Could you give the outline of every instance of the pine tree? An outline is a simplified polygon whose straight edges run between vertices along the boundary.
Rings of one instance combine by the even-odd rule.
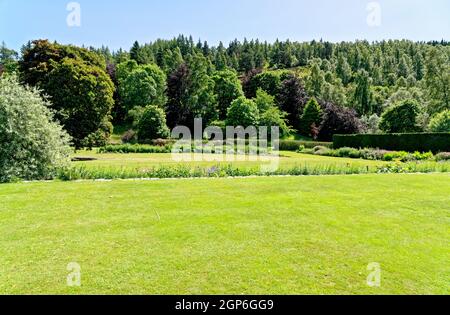
[[[319,67],[318,63],[314,62],[311,69],[311,74],[307,81],[307,87],[308,93],[312,96],[320,98],[322,94],[322,91],[325,80],[323,71]]]
[[[302,135],[309,136],[313,136],[312,134],[313,126],[319,126],[322,120],[322,111],[320,106],[315,98],[311,98],[306,105],[304,109],[303,114],[300,121],[300,126],[299,130]]]
[[[356,88],[354,96],[354,104],[358,111],[362,115],[368,115],[372,114],[371,102],[370,79],[368,72],[364,70],[360,70],[357,75],[356,80]]]
[[[140,45],[138,41],[135,41],[130,51],[130,57],[133,61],[134,60],[139,63],[139,59]]]

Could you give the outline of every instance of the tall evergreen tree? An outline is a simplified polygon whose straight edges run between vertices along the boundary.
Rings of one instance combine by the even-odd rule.
[[[372,110],[371,106],[372,104],[371,100],[370,79],[368,72],[364,70],[360,70],[357,75],[355,80],[356,88],[353,100],[354,100],[354,105],[359,113],[362,115],[368,115],[372,114]]]

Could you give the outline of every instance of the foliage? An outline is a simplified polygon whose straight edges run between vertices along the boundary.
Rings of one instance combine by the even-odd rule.
[[[356,88],[353,100],[354,100],[354,106],[356,106],[357,110],[361,115],[365,115],[373,113],[373,111],[371,107],[372,103],[371,99],[370,78],[368,72],[364,70],[360,70],[356,77]]]
[[[405,100],[395,105],[384,112],[381,118],[380,127],[381,130],[387,133],[402,133],[419,131],[419,127],[417,123],[417,120],[419,112],[419,104],[414,100]]]
[[[436,161],[450,161],[450,152],[440,152],[442,153],[438,153],[435,157]]]
[[[312,153],[316,155],[345,158],[386,161],[399,161],[403,162],[422,161],[431,161],[435,160],[433,153],[429,152],[424,153],[418,152],[410,153],[403,151],[390,151],[375,149],[365,148],[367,149],[359,149],[347,147],[344,147],[336,149],[327,148],[322,146],[318,146],[313,149]],[[308,149],[307,150],[299,151],[301,153],[309,153]]]
[[[306,136],[312,136],[312,126],[320,126],[322,119],[322,109],[317,101],[314,97],[309,100],[304,109],[302,116],[301,116],[299,129],[300,133]]]
[[[98,147],[103,146],[107,144],[113,132],[113,126],[109,119],[105,119],[100,125],[99,129],[96,131],[92,133],[82,140],[81,145],[82,147],[86,147],[91,149],[94,147]]]
[[[264,91],[273,96],[277,97],[281,87],[282,78],[283,72],[279,71],[267,71],[258,74],[252,77],[249,83],[249,86],[246,92],[246,97],[252,98],[256,96],[256,92],[260,89],[264,90]]]
[[[326,103],[323,107],[323,119],[319,129],[319,139],[323,141],[330,141],[333,139],[333,135],[340,134],[352,134],[359,133],[361,129],[361,123],[357,116],[356,112],[352,109],[347,108],[338,106],[331,103]]]
[[[47,74],[51,72],[55,66],[61,63],[63,59],[74,59],[84,63],[88,66],[96,67],[102,70],[106,69],[106,64],[104,59],[97,54],[86,49],[68,45],[61,45],[57,43],[51,43],[46,40],[35,40],[24,47],[19,65],[21,79],[30,85],[42,88],[42,84],[47,81]]]
[[[166,104],[166,99],[165,93],[166,87],[166,75],[156,64],[149,64],[140,66],[134,61],[129,61],[122,65],[123,64],[118,65],[118,70],[119,92],[124,108],[128,111],[138,106],[142,107],[148,104],[153,104],[162,107]]]
[[[152,140],[160,138],[168,138],[170,135],[170,131],[167,126],[166,122],[166,118],[163,109],[153,105],[148,105],[145,109],[142,115],[137,124],[137,136],[139,141],[145,141]]]
[[[450,132],[450,110],[446,110],[441,113],[437,114],[431,121],[429,125],[429,128],[431,132]]]
[[[73,142],[76,147],[81,147],[85,138],[97,132],[109,117],[114,102],[113,98],[114,86],[111,80],[105,71],[107,65],[98,55],[85,49],[71,46],[63,46],[56,43],[52,44],[47,41],[35,41],[25,49],[20,64],[21,75],[23,80],[30,85],[38,87],[51,97],[52,107],[56,112],[55,116],[73,138]]]
[[[119,153],[123,154],[136,153],[145,153],[149,154],[164,153],[171,153],[171,146],[168,145],[164,146],[151,145],[137,144],[124,144],[122,145],[108,145],[100,148],[98,153]]]
[[[227,126],[235,126],[233,127],[241,126],[245,127],[254,126],[258,126],[260,117],[258,108],[254,101],[246,98],[243,96],[233,101],[229,109],[228,109],[226,122]]]
[[[311,64],[311,73],[306,83],[306,88],[308,92],[309,95],[319,98],[321,97],[323,89],[325,82],[324,72],[321,70],[319,65],[320,61],[314,60]]]
[[[214,91],[215,84],[209,73],[211,65],[206,58],[199,54],[190,57],[187,63],[181,65],[174,73],[169,76],[167,92],[168,96],[167,108],[166,106],[168,125],[172,128],[178,125],[182,125],[192,127],[195,118],[203,118],[205,125],[218,118],[217,101]]]
[[[51,97],[53,104],[52,109],[56,110],[56,118],[62,123],[64,127],[73,138],[74,146],[81,147],[85,138],[98,131],[109,117],[113,104],[113,94],[114,86],[106,73],[97,67],[89,66],[75,59],[64,58],[59,64],[54,64],[52,71],[47,74],[45,83],[42,83],[42,87]]]
[[[370,134],[377,134],[381,132],[380,128],[379,127],[381,120],[381,118],[376,114],[374,114],[369,117],[370,116],[365,116],[361,117],[362,131],[362,132]]]
[[[16,51],[7,48],[5,43],[3,41],[0,47],[0,75],[1,77],[3,73],[6,73],[11,74],[17,71],[18,65],[18,54]]]
[[[288,113],[287,119],[290,125],[296,128],[300,123],[299,119],[303,111],[305,105],[307,101],[307,96],[306,91],[301,82],[296,76],[292,75],[287,78],[281,83],[280,93],[278,94],[277,101],[278,105],[284,112]]]
[[[260,120],[259,122],[260,126],[264,126],[268,128],[268,131],[271,135],[271,127],[279,127],[280,135],[282,137],[287,136],[291,134],[292,130],[287,124],[286,119],[286,113],[282,112],[277,106],[273,106],[268,109],[260,114]]]
[[[122,135],[121,139],[122,143],[128,144],[129,143],[133,143],[137,142],[137,135],[135,131],[131,129],[129,130],[128,130]]]
[[[348,147],[359,148],[376,148],[388,150],[401,150],[409,152],[413,152],[417,151],[422,152],[450,152],[450,133],[411,133],[407,134],[401,134],[359,135],[334,135],[334,148]]]
[[[58,168],[67,166],[70,150],[69,146],[70,138],[57,123],[53,122],[53,115],[48,108],[49,103],[41,97],[36,89],[21,86],[16,77],[10,77],[0,78],[0,182],[6,182],[20,179],[33,180],[50,179],[55,175]]]
[[[435,113],[444,110],[450,110],[450,52],[435,47],[430,49],[427,55],[425,79],[425,83],[433,104],[432,111]]]
[[[334,145],[333,144],[332,142],[327,142],[307,141],[285,140],[281,140],[279,144],[279,147],[280,151],[298,151],[300,147],[304,147],[306,149],[312,149],[318,146],[327,147],[325,148],[330,148]]]
[[[226,119],[227,110],[230,106],[232,102],[239,97],[244,95],[241,84],[236,71],[228,69],[215,72],[212,78],[215,83],[215,93],[217,97],[219,113],[219,119]]]

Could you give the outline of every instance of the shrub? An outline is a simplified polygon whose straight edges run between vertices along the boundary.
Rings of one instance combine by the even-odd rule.
[[[370,135],[366,134],[362,135],[334,135],[334,148],[348,147],[359,148],[376,148],[396,151],[401,150],[409,152],[413,152],[417,151],[422,152],[428,152],[430,151],[434,153],[450,151],[450,133],[414,133],[410,134],[390,134]]]
[[[234,101],[233,101],[227,113],[227,118],[226,122],[227,126],[241,126],[245,127],[254,126],[258,126],[259,122],[259,113],[258,108],[253,100],[246,99],[245,97],[240,97]]]
[[[332,143],[328,142],[305,141],[287,140],[281,140],[279,144],[279,147],[280,151],[295,151],[299,150],[300,147],[303,146],[307,149],[311,149],[317,146],[324,146],[329,148],[332,147]]]
[[[166,117],[163,109],[156,106],[151,105],[146,107],[142,115],[137,124],[137,137],[140,142],[145,141],[152,140],[160,138],[167,138],[170,136],[170,132],[167,126],[166,121]]]
[[[372,134],[376,134],[380,133],[380,131],[379,127],[381,119],[377,114],[374,114],[370,116],[364,116],[361,118],[362,130],[363,133]]]
[[[299,151],[300,153],[304,153],[325,156],[339,157],[343,158],[362,159],[371,160],[394,161],[408,162],[417,161],[422,161],[433,160],[434,156],[432,152],[420,153],[421,152],[410,153],[403,151],[390,151],[375,149],[371,149],[367,148],[363,149],[358,149],[347,147],[343,147],[335,150],[322,146],[316,146],[312,150],[304,149]]]
[[[312,136],[312,126],[319,126],[322,121],[322,111],[318,103],[315,98],[311,98],[306,105],[300,120],[300,127],[299,129],[300,133],[306,136]]]
[[[352,134],[359,133],[361,129],[361,123],[358,118],[356,112],[352,109],[342,107],[335,105],[331,103],[328,103],[323,106],[325,107],[324,111],[323,120],[321,125],[319,129],[319,139],[323,141],[330,141],[333,139],[333,135],[338,134]]]
[[[414,100],[406,100],[401,102],[389,109],[382,115],[380,125],[380,129],[387,133],[398,133],[417,132],[420,128],[418,127],[417,120],[419,113],[419,104]]]
[[[430,122],[429,127],[430,131],[435,132],[450,132],[450,110],[446,110],[439,114],[434,117]]]
[[[171,146],[168,145],[164,146],[141,145],[139,144],[124,144],[122,145],[108,145],[103,147],[99,149],[99,153],[120,153],[124,154],[133,153],[145,153],[149,154],[156,153],[171,153]]]
[[[438,154],[435,157],[436,161],[450,161],[450,152],[442,152]]]
[[[8,182],[16,179],[33,180],[49,179],[56,175],[57,169],[68,165],[70,152],[69,137],[62,127],[52,121],[53,116],[48,108],[50,104],[41,98],[37,90],[21,86],[16,77],[5,77],[0,79],[0,182]]]
[[[131,129],[127,131],[122,135],[121,139],[123,143],[135,143],[137,140],[137,136],[135,131]]]
[[[94,147],[99,147],[103,146],[107,144],[113,131],[113,126],[111,122],[109,120],[105,119],[103,123],[101,124],[99,129],[95,132],[90,134],[86,138],[81,141],[81,146],[84,147],[91,149]]]

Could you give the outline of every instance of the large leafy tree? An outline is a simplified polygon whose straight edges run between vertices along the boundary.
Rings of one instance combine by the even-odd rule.
[[[319,128],[319,138],[324,141],[330,141],[333,139],[333,135],[338,134],[355,134],[361,132],[361,123],[357,116],[356,110],[352,109],[343,107],[330,103],[326,103],[322,105],[323,111],[323,119],[321,124]]]
[[[218,71],[214,74],[212,78],[215,83],[215,93],[217,96],[218,105],[219,113],[219,119],[224,120],[226,117],[227,111],[232,102],[239,97],[244,95],[242,88],[241,82],[239,79],[237,74],[234,70],[226,69],[227,70]]]
[[[387,133],[398,133],[413,132],[420,131],[420,128],[418,127],[417,120],[419,113],[419,104],[414,100],[406,100],[394,105],[385,112],[383,114],[381,118],[380,129]]]
[[[262,89],[271,95],[277,97],[280,91],[281,85],[282,80],[284,79],[283,72],[279,71],[268,71],[257,74],[251,78],[249,83],[247,87],[246,95],[248,98],[252,98],[256,96],[257,89]]]
[[[260,88],[257,92],[256,98],[253,100],[256,105],[258,109],[259,115],[259,125],[267,127],[269,132],[271,132],[271,127],[279,127],[280,132],[282,136],[289,135],[292,131],[288,124],[287,113],[284,112],[276,105],[275,98]]]
[[[109,120],[113,102],[114,85],[106,72],[106,65],[104,59],[98,55],[85,49],[53,43],[43,40],[37,40],[24,50],[22,58],[19,64],[21,72],[21,77],[24,82],[42,89],[44,93],[50,96],[53,108],[56,112],[55,116],[73,138],[73,142],[76,147],[81,147],[85,139],[91,135],[105,130]],[[110,136],[105,132],[104,137]]]
[[[119,81],[119,92],[123,105],[126,110],[130,110],[137,106],[157,105],[163,107],[166,102],[166,97],[165,93],[166,87],[166,75],[157,65],[151,64],[139,66],[134,61],[130,61],[118,66]]]
[[[438,114],[430,121],[429,128],[432,132],[450,132],[450,110],[446,110]]]
[[[308,93],[312,96],[320,98],[322,94],[324,83],[325,85],[325,77],[324,72],[320,69],[320,65],[317,61],[313,61],[311,67],[311,73],[307,80],[306,85]]]
[[[297,127],[299,124],[299,119],[303,111],[305,105],[308,100],[307,94],[299,78],[293,75],[292,75],[287,78],[281,83],[280,93],[278,94],[277,101],[278,105],[282,110],[288,114],[287,118],[291,126]]]
[[[228,110],[226,122],[227,126],[233,126],[235,127],[240,126],[245,127],[254,126],[258,126],[260,120],[258,107],[254,101],[244,97],[240,97],[233,102]]]
[[[432,100],[432,104],[431,112],[435,113],[446,109],[450,109],[450,52],[442,49],[432,48],[429,52],[427,57],[425,79],[426,86],[430,97]]]
[[[53,104],[52,108],[56,110],[56,118],[62,123],[65,128],[73,138],[75,146],[79,147],[83,145],[83,140],[91,134],[96,132],[109,117],[113,104],[113,96],[114,86],[106,73],[100,68],[89,66],[80,61],[75,59],[65,58],[59,63],[55,63],[51,72],[48,73],[46,82],[42,84],[42,88],[50,94]]]
[[[7,48],[6,44],[3,41],[0,47],[0,76],[1,76],[3,72],[10,73],[12,73],[16,71],[18,67],[17,58],[18,60],[18,53],[15,51],[11,49]]]
[[[347,60],[343,55],[344,54],[340,54],[338,58],[336,68],[336,72],[337,76],[341,79],[343,84],[346,85],[351,81],[352,77],[352,70]]]
[[[367,115],[372,113],[371,91],[371,87],[370,78],[368,72],[364,70],[360,70],[357,75],[355,81],[356,87],[353,99],[354,101],[354,105],[359,113],[362,115]]]
[[[215,84],[209,73],[211,65],[207,59],[199,54],[195,54],[189,57],[187,63],[182,64],[174,73],[169,76],[167,87],[168,102],[166,107],[169,127],[174,127],[178,125],[182,125],[192,127],[194,123],[194,118],[202,118],[204,123],[207,125],[218,118],[217,101],[214,91]]]
[[[67,166],[69,162],[70,150],[69,144],[70,138],[60,125],[53,121],[53,115],[49,108],[49,102],[42,98],[36,89],[20,85],[16,77],[12,76],[0,78],[0,182],[6,182],[19,179],[32,180],[50,179],[55,175],[58,168]]]

